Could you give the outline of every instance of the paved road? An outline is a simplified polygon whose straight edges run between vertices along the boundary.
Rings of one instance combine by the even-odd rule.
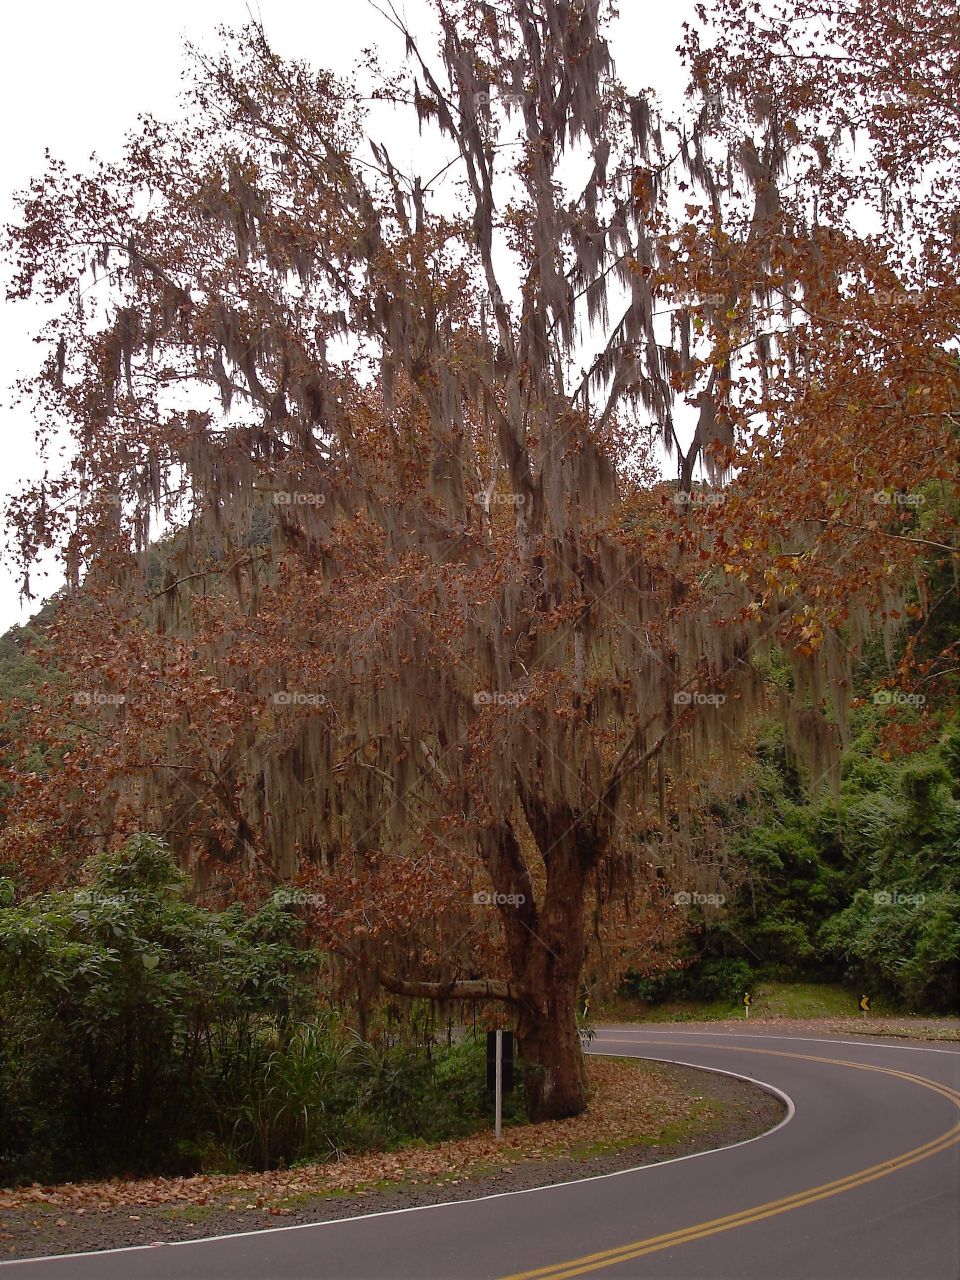
[[[561,1280],[578,1275],[642,1280],[956,1280],[960,1273],[960,1050],[951,1047],[761,1031],[708,1032],[664,1027],[606,1027],[593,1044],[594,1051],[667,1059],[737,1073],[772,1085],[791,1098],[793,1114],[780,1127],[757,1139],[718,1151],[560,1186],[333,1222],[201,1241],[4,1264],[24,1280],[415,1280]]]

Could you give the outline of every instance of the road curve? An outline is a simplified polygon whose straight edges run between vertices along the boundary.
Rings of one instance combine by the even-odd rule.
[[[194,1241],[0,1264],[29,1280],[501,1280],[567,1280],[577,1275],[643,1280],[956,1280],[960,1273],[960,1048],[891,1040],[865,1040],[749,1028],[712,1032],[662,1024],[602,1028],[592,1051],[662,1059],[734,1073],[766,1083],[792,1099],[792,1114],[778,1128],[754,1140],[703,1154],[552,1187],[330,1222]]]

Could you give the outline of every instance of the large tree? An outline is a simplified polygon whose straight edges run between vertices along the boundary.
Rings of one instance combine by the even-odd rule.
[[[658,864],[670,862],[678,887],[710,889],[723,877],[697,805],[702,790],[735,764],[763,686],[752,658],[776,640],[797,663],[796,727],[820,770],[832,731],[821,711],[827,689],[842,720],[847,660],[877,609],[891,615],[916,548],[946,535],[902,523],[914,510],[873,500],[942,471],[959,381],[943,325],[883,320],[850,343],[849,325],[876,276],[901,287],[890,244],[860,240],[812,170],[782,190],[793,143],[779,111],[713,71],[722,55],[693,49],[697,97],[687,119],[669,123],[615,79],[599,0],[460,0],[435,6],[441,37],[437,64],[405,28],[410,75],[377,79],[375,96],[407,112],[445,157],[431,172],[400,173],[383,144],[366,143],[359,90],[275,54],[257,25],[230,37],[217,59],[196,54],[187,114],[174,126],[143,120],[120,161],[75,178],[55,163],[25,196],[14,292],[59,300],[46,369],[30,386],[51,471],[13,509],[25,561],[51,542],[62,546],[71,589],[56,626],[57,663],[73,679],[69,723],[36,728],[63,757],[55,779],[20,773],[9,835],[27,857],[56,831],[69,852],[146,825],[171,833],[204,886],[300,881],[314,926],[361,990],[377,983],[398,995],[502,1001],[514,1009],[533,1116],[570,1115],[585,1104],[576,1007],[589,941],[642,894],[658,902]],[[659,447],[679,459],[676,488],[650,480]],[[51,463],[67,422],[71,444],[65,470]]]

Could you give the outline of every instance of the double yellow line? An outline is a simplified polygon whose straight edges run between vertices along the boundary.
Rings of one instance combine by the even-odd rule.
[[[960,1142],[960,1120],[951,1129],[922,1146],[839,1179],[719,1218],[561,1263],[510,1275],[502,1280],[566,1280],[666,1249],[766,1219],[856,1188],[928,1158]],[[960,1111],[960,1092],[918,1075],[862,1063],[779,1051],[723,1046],[733,1052],[763,1053],[769,1055],[853,1068],[896,1077],[930,1090],[948,1099]]]

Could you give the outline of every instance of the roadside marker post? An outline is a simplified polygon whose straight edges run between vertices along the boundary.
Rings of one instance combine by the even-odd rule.
[[[514,1035],[513,1031],[491,1030],[486,1033],[486,1070],[486,1089],[494,1095],[495,1117],[495,1135],[498,1139],[501,1135],[503,1096],[514,1090]]]
[[[750,1007],[752,1002],[752,998],[750,992],[744,992],[743,996],[744,1014],[745,1018],[749,1018]]]
[[[505,1096],[514,1090],[514,1034],[510,1031],[502,1031],[502,1091]],[[486,1033],[486,1088],[492,1095],[495,1089],[496,1063],[497,1049],[496,1032],[491,1030]]]
[[[496,1032],[495,1079],[495,1138],[500,1139],[502,1128],[502,1069],[503,1033],[499,1028]]]

